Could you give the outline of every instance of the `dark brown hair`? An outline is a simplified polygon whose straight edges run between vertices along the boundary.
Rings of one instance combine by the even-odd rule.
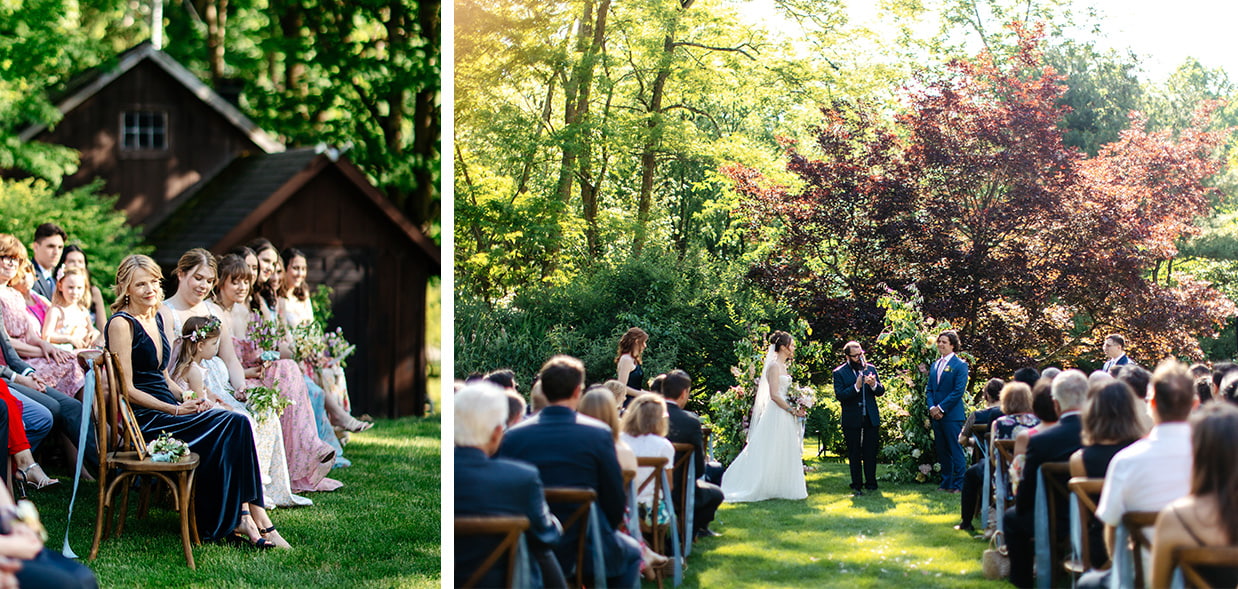
[[[1125,382],[1114,380],[1091,388],[1081,413],[1082,427],[1081,439],[1084,445],[1124,443],[1139,439],[1146,433],[1137,415],[1136,411],[1145,407]]]
[[[942,337],[946,337],[952,346],[952,352],[957,354],[960,350],[961,345],[959,337],[956,331],[952,330],[945,330],[938,335],[938,340]]]
[[[1194,384],[1185,366],[1176,360],[1166,360],[1161,363],[1153,374],[1151,384],[1154,395],[1155,411],[1162,421],[1183,421],[1188,418],[1194,406],[1195,395]]]
[[[569,399],[578,387],[582,385],[585,379],[585,367],[579,359],[565,355],[557,355],[548,360],[541,368],[539,372],[539,380],[544,395],[550,403],[556,403]]]
[[[792,342],[792,337],[789,333],[779,330],[772,332],[768,339],[769,344],[773,345],[775,353],[779,351],[783,348],[788,347]]]
[[[1191,494],[1195,496],[1216,495],[1220,524],[1231,545],[1238,542],[1238,468],[1234,468],[1238,461],[1238,408],[1226,403],[1213,402],[1200,409],[1191,419],[1191,426],[1193,450],[1193,465],[1191,485]]]
[[[300,285],[294,288],[289,288],[286,280],[281,286],[281,289],[285,295],[290,292],[298,301],[304,301],[308,296],[307,277]],[[304,252],[298,249],[289,247],[284,249],[281,255],[286,273],[288,267],[293,259],[299,257],[306,261],[308,271],[308,258]]]
[[[645,331],[638,327],[632,327],[620,338],[615,359],[616,364],[622,356],[629,353],[638,365],[641,361],[641,354],[635,353],[634,350],[637,344],[648,341],[648,335]]]

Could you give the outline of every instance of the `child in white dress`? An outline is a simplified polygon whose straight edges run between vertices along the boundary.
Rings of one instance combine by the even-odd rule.
[[[77,268],[65,268],[58,279],[51,307],[48,311],[42,327],[42,336],[46,341],[68,350],[91,348],[99,344],[100,332],[92,323],[89,313],[89,297],[85,272]]]

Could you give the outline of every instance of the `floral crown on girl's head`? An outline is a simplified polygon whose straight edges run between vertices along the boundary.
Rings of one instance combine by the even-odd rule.
[[[198,343],[216,334],[221,326],[221,322],[219,318],[211,316],[205,324],[190,333],[183,338],[189,342]]]

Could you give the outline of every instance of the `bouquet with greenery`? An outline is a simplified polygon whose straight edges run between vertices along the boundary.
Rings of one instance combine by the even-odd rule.
[[[342,334],[342,328],[337,327],[335,331],[328,332],[324,335],[325,351],[326,356],[334,360],[341,367],[346,367],[346,359],[354,353],[356,349],[355,345],[348,342]]]
[[[152,460],[156,462],[180,462],[187,458],[190,452],[187,442],[172,437],[168,432],[163,431],[157,439],[150,441],[146,448],[150,455]]]
[[[251,315],[247,337],[261,350],[268,351],[278,350],[283,333],[282,323],[277,319],[264,319],[260,313],[254,311]]]
[[[316,323],[306,322],[290,328],[289,332],[292,337],[293,358],[299,362],[309,361],[314,362],[322,358],[327,349],[323,333]]]
[[[274,387],[256,386],[246,390],[247,406],[253,416],[260,422],[264,422],[272,416],[279,417],[287,406],[292,405],[293,401],[281,395],[275,387],[279,387],[279,381],[275,380]]]
[[[802,409],[806,411],[810,409],[815,405],[817,400],[815,390],[810,387],[802,385],[798,385],[791,388],[788,392],[788,403],[792,409]]]

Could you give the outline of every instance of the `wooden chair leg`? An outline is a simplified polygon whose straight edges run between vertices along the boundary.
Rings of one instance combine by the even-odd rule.
[[[96,523],[93,542],[89,558],[90,560],[94,560],[97,556],[99,548],[107,523],[107,517],[108,513],[106,497],[107,489],[107,482],[106,473],[101,470],[97,482],[99,489]]]
[[[190,513],[189,504],[189,495],[188,474],[184,472],[180,472],[177,479],[179,487],[173,492],[177,501],[177,507],[180,517],[181,536],[183,548],[187,563],[190,569],[196,569],[192,552],[190,527],[189,518]]]
[[[139,520],[147,517],[149,509],[151,491],[151,487],[155,485],[152,480],[148,477],[143,476],[138,478],[139,482],[140,496],[138,515]]]
[[[120,493],[120,501],[118,517],[115,526],[115,537],[120,537],[123,533],[124,525],[128,515],[129,489],[130,480],[126,480],[121,484],[117,484],[116,487],[115,491]],[[122,482],[118,479],[117,483],[121,483]]]

